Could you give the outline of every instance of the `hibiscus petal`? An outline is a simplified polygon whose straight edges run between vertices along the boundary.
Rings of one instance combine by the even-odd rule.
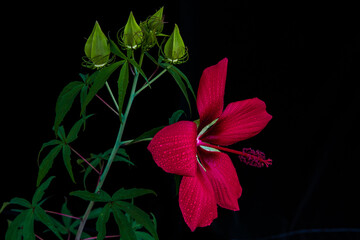
[[[207,178],[205,171],[198,166],[196,177],[183,177],[180,185],[179,194],[179,203],[185,222],[193,232],[197,227],[202,227],[209,226],[216,217],[217,219],[217,208],[215,196],[210,182]]]
[[[196,146],[197,128],[195,123],[190,121],[181,121],[164,128],[157,133],[148,146],[148,150],[152,153],[153,158],[157,165],[167,172],[180,175],[193,176],[195,175],[197,162],[196,153]]]
[[[223,110],[224,100],[224,95],[226,78],[227,66],[228,60],[225,58],[215,65],[207,68],[204,70],[200,80],[197,95],[197,106],[200,118],[200,129],[207,125],[220,116]]]
[[[240,198],[242,191],[238,178],[236,171],[232,163],[230,158],[227,154],[219,152],[211,152],[203,150],[199,150],[200,157],[204,163],[206,170],[206,174],[211,183],[216,198],[217,204],[221,207],[231,210],[237,211],[239,210],[238,199]]]
[[[254,136],[264,129],[268,122],[271,120],[272,116],[266,112],[266,106],[264,102],[257,98],[251,99],[235,102],[229,104],[221,115],[216,123],[205,133],[201,139],[205,142],[224,146],[233,144],[240,141],[247,139]]]

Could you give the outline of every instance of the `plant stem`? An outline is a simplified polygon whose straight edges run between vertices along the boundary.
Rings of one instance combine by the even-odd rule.
[[[141,92],[155,81],[167,71],[168,69],[166,68],[150,81],[148,82],[150,83],[147,83],[137,91],[136,90],[135,96],[136,96]]]
[[[80,218],[79,217],[75,217],[70,215],[65,214],[52,211],[46,210],[45,211],[45,212],[58,215],[66,217],[75,219],[80,220]]]
[[[136,87],[138,80],[139,76],[139,72],[135,69],[135,74],[131,91],[129,99],[126,110],[124,114],[123,120],[120,126],[117,138],[113,148],[110,156],[103,172],[100,177],[100,179],[95,190],[95,193],[98,193],[101,189],[104,183],[110,169],[112,163],[115,157],[118,150],[122,143],[121,141],[122,137],[125,127],[126,121],[130,111],[133,101],[136,96]],[[80,240],[85,224],[90,213],[93,207],[94,203],[93,201],[90,201],[85,213],[79,226],[77,234],[75,240]],[[142,55],[143,57],[143,52]]]
[[[85,162],[98,174],[100,175],[100,172],[93,166],[80,154],[74,149],[69,145],[68,145],[73,152]]]
[[[118,104],[113,94],[109,85],[107,81],[106,80],[105,84],[108,90],[115,105],[118,111],[119,108]]]
[[[101,101],[111,110],[117,115],[119,116],[119,113],[114,109],[104,100],[97,94],[95,96]]]

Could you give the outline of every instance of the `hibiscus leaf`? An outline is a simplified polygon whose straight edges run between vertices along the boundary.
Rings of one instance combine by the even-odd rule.
[[[149,234],[145,232],[137,231],[135,233],[138,240],[154,240],[154,238]]]
[[[171,117],[169,119],[169,125],[176,123],[185,112],[182,110],[177,110],[177,111],[173,113]]]
[[[37,220],[38,220],[48,227],[59,239],[63,239],[61,236],[61,235],[54,222],[47,214],[43,209],[38,206],[36,206],[34,210],[35,216]]]
[[[128,60],[135,68],[143,77],[146,81],[148,84],[148,79],[145,74],[143,70],[142,70],[140,65],[133,59],[128,59]]]
[[[134,139],[131,143],[135,143],[143,141],[149,141],[153,138],[155,134],[161,130],[161,129],[165,127],[164,126],[158,127],[157,127],[150,130],[146,132],[145,132],[138,137]]]
[[[122,188],[114,193],[111,200],[116,201],[128,199],[132,199],[136,197],[142,196],[148,194],[154,194],[156,197],[156,193],[152,190],[148,189],[137,189],[139,188],[127,189],[127,190]]]
[[[39,186],[39,185],[52,166],[53,164],[54,159],[56,158],[62,148],[62,145],[58,145],[54,147],[42,161],[39,167],[39,171],[37,181],[37,186]]]
[[[108,222],[110,215],[110,210],[111,204],[109,203],[105,205],[97,219],[96,224],[96,230],[98,233],[97,238],[98,240],[102,240],[105,238],[106,234],[106,223]]]
[[[191,113],[191,105],[186,88],[186,87],[180,76],[176,71],[171,68],[169,68],[168,71],[172,76],[178,85],[187,101],[190,111],[190,115]]]
[[[51,182],[55,177],[53,176],[51,176],[43,183],[37,188],[33,196],[32,201],[32,205],[34,206],[38,204],[41,199],[42,199],[46,189],[48,188]]]
[[[75,183],[76,183],[74,177],[72,169],[71,160],[71,147],[70,149],[69,145],[63,145],[62,151],[63,159],[65,166],[70,176],[71,180]]]
[[[189,80],[185,74],[178,68],[173,65],[171,65],[171,69],[178,73],[185,82],[187,86],[190,90],[196,102],[196,96],[191,84]]]
[[[73,104],[74,100],[84,85],[84,83],[79,81],[73,81],[66,85],[58,97],[56,104],[55,113],[56,111],[54,126],[55,135],[56,134],[61,123]]]
[[[147,213],[142,210],[134,205],[130,203],[122,201],[118,201],[113,204],[119,207],[119,208],[131,216],[137,223],[142,225],[156,240],[158,240],[158,236],[157,234],[155,225]]]
[[[39,161],[40,155],[44,148],[49,146],[62,144],[62,142],[56,139],[52,140],[50,140],[50,141],[43,144],[38,154],[37,162],[39,163]]]
[[[61,213],[63,214],[71,216],[72,215],[70,211],[67,206],[67,200],[65,197],[65,201],[63,205],[62,204]],[[62,216],[62,220],[64,224],[65,228],[69,230],[71,225],[71,218],[64,216]]]
[[[81,110],[81,114],[83,114],[85,110],[86,107],[89,103],[95,96],[100,89],[104,86],[106,82],[114,71],[122,64],[126,61],[118,61],[94,73],[89,77],[92,84],[86,97],[83,105]]]
[[[127,60],[127,56],[123,53],[121,51],[115,43],[116,42],[112,41],[109,37],[110,46],[110,50],[112,53],[125,60]]]
[[[70,193],[71,196],[75,196],[87,201],[102,202],[110,202],[111,200],[111,196],[104,191],[100,191],[97,195],[97,193],[92,193],[87,191],[79,190],[77,191],[70,192]]]
[[[136,236],[131,224],[128,219],[122,212],[122,208],[117,205],[119,204],[116,203],[112,205],[113,214],[116,222],[118,226],[121,237],[121,239],[126,240],[137,240]]]
[[[119,110],[118,108],[120,119],[121,122],[122,120],[122,110],[125,97],[129,80],[129,69],[128,62],[125,62],[120,71],[120,73],[118,81],[118,102]]]

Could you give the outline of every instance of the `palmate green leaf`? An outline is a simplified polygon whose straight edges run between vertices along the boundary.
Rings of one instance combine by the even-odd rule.
[[[188,104],[191,113],[191,104],[188,95],[186,87],[181,77],[176,71],[171,68],[169,68],[168,71],[172,76],[178,85],[182,92]]]
[[[86,83],[78,81],[74,81],[72,82],[71,82],[67,85],[65,87],[60,94],[57,100],[56,105],[55,111],[56,113],[54,125],[54,130],[56,134],[58,132],[58,128],[66,115],[70,109],[76,97],[85,84]]]
[[[135,234],[137,238],[137,240],[154,240],[154,238],[149,234],[145,232],[137,231],[136,230]]]
[[[38,206],[36,206],[34,210],[35,216],[37,220],[41,222],[49,228],[58,238],[59,239],[63,239],[60,232],[57,228],[53,220],[47,214],[43,209]]]
[[[126,61],[118,61],[102,69],[95,72],[89,77],[92,84],[86,97],[83,106],[82,104],[81,114],[83,114],[85,110],[86,107],[89,103],[95,96],[100,89],[104,86],[106,82],[114,71]]]
[[[196,96],[191,84],[189,80],[185,74],[178,68],[173,65],[172,64],[170,68],[178,74],[185,82],[188,88],[192,94],[196,102]],[[167,66],[169,66],[168,64]]]
[[[129,58],[128,60],[142,76],[146,81],[147,83],[148,81],[148,79],[144,71],[142,70],[140,65],[133,59],[131,59]]]
[[[78,191],[69,192],[71,196],[75,196],[87,201],[102,202],[110,202],[111,200],[111,196],[104,191],[100,191],[98,194],[82,190],[78,190]]]
[[[142,210],[134,205],[130,203],[122,201],[118,201],[114,203],[114,206],[116,206],[131,216],[137,223],[141,225],[153,236],[155,240],[159,239],[157,234],[155,225],[147,213]]]
[[[123,53],[121,51],[116,44],[116,43],[109,38],[110,46],[110,51],[117,56],[125,60],[127,60],[127,56]]]
[[[41,199],[42,199],[46,189],[48,188],[51,182],[55,177],[53,176],[51,176],[43,183],[37,188],[33,196],[32,201],[32,205],[34,206],[38,204]]]
[[[43,160],[40,165],[39,167],[39,171],[37,181],[37,186],[39,186],[39,185],[52,166],[53,164],[54,159],[56,158],[62,148],[62,145],[59,144],[53,148]]]
[[[110,216],[110,212],[111,204],[109,203],[105,205],[100,214],[97,220],[96,225],[96,229],[98,233],[97,238],[98,240],[102,240],[105,238],[106,234],[106,224],[108,221]]]
[[[118,108],[120,119],[122,122],[122,110],[125,97],[129,80],[129,69],[128,62],[125,62],[120,71],[120,73],[118,81],[118,104],[119,110]]]
[[[122,240],[137,240],[136,236],[131,224],[128,219],[122,212],[122,208],[116,203],[115,202],[112,206],[112,211],[116,222],[119,228],[119,230],[121,237]]]
[[[132,188],[134,189],[124,189],[122,188],[114,193],[111,200],[116,201],[130,199],[131,199],[148,194],[154,194],[156,197],[156,193],[152,190],[148,189]]]
[[[41,152],[43,151],[45,147],[56,145],[62,144],[62,142],[56,139],[52,140],[50,140],[50,141],[43,144],[38,154],[38,157],[37,160],[39,164],[39,160]]]
[[[70,211],[67,206],[67,200],[65,197],[65,201],[63,205],[62,204],[61,213],[64,214],[72,216],[70,215],[72,215]],[[66,229],[70,229],[71,223],[71,218],[64,216],[62,216],[62,220]]]

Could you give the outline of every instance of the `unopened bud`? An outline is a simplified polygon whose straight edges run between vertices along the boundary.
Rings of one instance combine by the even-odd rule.
[[[175,64],[182,63],[186,61],[188,56],[187,51],[187,50],[180,34],[178,26],[175,23],[175,27],[174,30],[169,38],[166,43],[164,48],[164,52],[166,60],[170,62]]]
[[[91,61],[93,65],[97,68],[104,66],[109,61],[110,49],[110,45],[108,40],[104,33],[102,31],[97,21],[96,22],[91,34],[87,40],[86,44],[84,49],[86,57]]]
[[[161,33],[163,29],[164,25],[163,16],[163,7],[159,9],[155,14],[148,18],[147,23],[147,28],[156,33]]]
[[[134,17],[132,12],[130,12],[130,15],[126,24],[124,30],[122,38],[122,43],[126,48],[131,49],[137,49],[141,44],[143,40],[143,33],[140,27],[137,23]]]

